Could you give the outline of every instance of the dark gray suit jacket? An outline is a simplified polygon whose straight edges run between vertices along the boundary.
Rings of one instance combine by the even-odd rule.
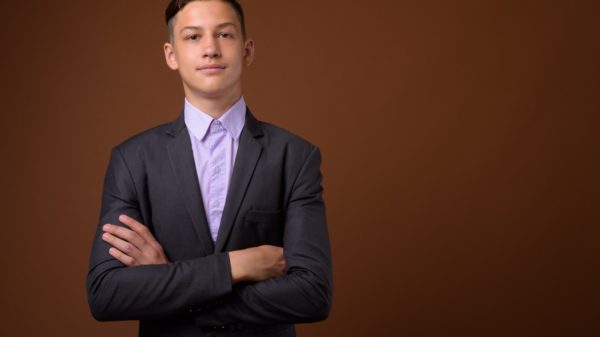
[[[217,241],[213,243],[208,228],[188,133],[182,114],[176,121],[152,129],[135,136],[113,149],[105,179],[99,226],[94,238],[87,281],[88,299],[93,316],[99,320],[140,320],[140,336],[295,336],[293,323],[318,321],[327,318],[330,309],[332,293],[332,277],[330,251],[322,194],[319,150],[304,140],[278,127],[258,121],[247,111]],[[117,221],[119,214],[127,214],[146,224],[163,247],[171,264],[126,267],[108,254],[109,246],[101,239],[103,223],[121,224]],[[283,246],[286,262],[286,273],[283,277],[262,282],[232,285],[228,251],[257,246],[264,244]]]

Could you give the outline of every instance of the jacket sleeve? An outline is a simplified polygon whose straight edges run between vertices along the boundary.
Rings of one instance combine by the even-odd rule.
[[[313,322],[326,319],[330,311],[332,296],[332,271],[329,241],[322,195],[320,165],[321,159],[319,150],[314,146],[304,162],[296,178],[287,206],[284,230],[284,254],[286,262],[286,272],[284,276],[256,283],[248,283],[235,286],[232,293],[204,308],[198,310],[195,318],[197,325],[210,326],[242,323],[259,324],[280,324]]]
[[[140,187],[133,182],[142,180],[133,177],[143,173],[131,171],[118,148],[112,151],[111,159],[105,177],[100,219],[93,242],[87,279],[87,291],[90,308],[93,315],[97,320],[125,320],[155,318],[186,312],[191,309],[201,306],[231,292],[231,273],[228,255],[224,253],[160,265],[150,265],[130,267],[125,266],[108,254],[109,245],[102,240],[102,226],[107,223],[122,225],[118,220],[119,214],[126,214],[145,224],[150,224],[149,211],[142,211],[140,200]]]

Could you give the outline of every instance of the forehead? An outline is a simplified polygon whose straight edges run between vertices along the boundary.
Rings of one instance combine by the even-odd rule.
[[[222,1],[216,0],[202,0],[188,3],[184,8],[179,11],[175,17],[175,27],[179,28],[191,26],[202,28],[208,28],[227,23],[233,24],[239,28],[240,24],[235,11],[230,5]]]

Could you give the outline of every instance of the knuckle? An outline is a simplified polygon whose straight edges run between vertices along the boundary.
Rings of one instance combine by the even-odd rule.
[[[154,260],[158,260],[162,257],[161,256],[158,252],[154,251],[151,255],[151,259]]]
[[[125,234],[121,229],[120,226],[119,228],[114,230],[114,231],[111,232],[112,235],[119,238],[123,238]]]
[[[131,231],[126,229],[123,229],[122,232],[122,237],[129,240],[132,239],[133,236]]]

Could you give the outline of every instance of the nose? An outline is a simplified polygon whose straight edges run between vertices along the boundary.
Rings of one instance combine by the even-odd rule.
[[[205,40],[205,44],[203,47],[203,57],[206,58],[212,59],[213,58],[218,58],[221,56],[220,49],[216,40],[215,37],[209,37]]]

